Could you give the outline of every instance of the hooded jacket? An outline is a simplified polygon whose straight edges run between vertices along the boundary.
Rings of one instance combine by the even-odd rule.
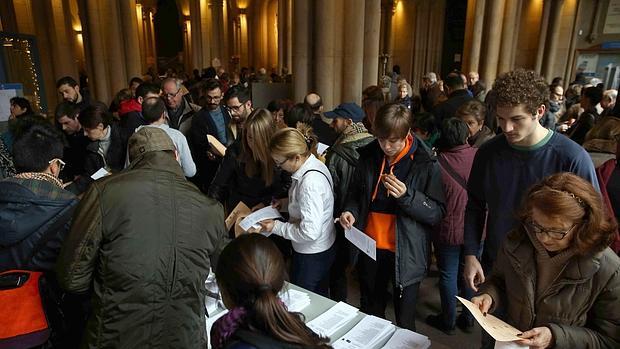
[[[83,347],[92,348],[204,348],[206,344],[206,331],[204,313],[205,279],[227,241],[222,206],[201,194],[196,187],[185,179],[181,167],[171,154],[161,151],[152,151],[135,158],[127,170],[93,183],[78,206],[73,223],[58,260],[57,271],[59,284],[68,291],[79,293],[92,291],[92,313],[88,321]]]
[[[522,229],[513,231],[508,235],[498,254],[493,272],[488,280],[482,285],[479,293],[488,293],[493,300],[491,312],[500,307],[507,310],[506,322],[523,331],[536,327],[545,326],[550,327],[555,343],[555,348],[618,348],[620,344],[620,332],[618,326],[620,322],[620,260],[609,247],[593,256],[573,256],[566,264],[564,269],[543,293],[536,295],[537,268],[535,248],[526,233]]]
[[[426,276],[430,237],[432,226],[440,222],[445,212],[444,198],[439,167],[423,147],[419,146],[419,141],[415,137],[412,149],[416,149],[414,159],[408,162],[409,168],[406,172],[406,178],[399,178],[407,187],[406,193],[396,200],[395,212],[396,218],[395,280],[397,285],[402,288],[421,281]],[[380,168],[384,155],[376,139],[358,150],[360,157],[349,192],[348,198],[344,210],[352,213],[356,220],[355,226],[365,232],[373,191],[380,175]]]
[[[71,193],[51,183],[45,181],[30,179],[8,178],[0,182],[0,271],[15,269],[20,269],[40,271],[51,271],[54,266],[63,241],[69,229],[69,223],[73,212],[78,202],[76,197]]]

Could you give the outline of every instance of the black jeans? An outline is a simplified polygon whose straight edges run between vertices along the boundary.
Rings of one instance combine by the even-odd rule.
[[[395,282],[395,253],[388,250],[377,249],[377,261],[373,260],[365,254],[360,254],[358,264],[361,298],[360,302],[362,311],[368,314],[385,318],[385,310],[389,296],[388,289],[388,284],[392,283],[392,296],[395,312],[397,325],[401,327],[415,331],[415,311],[420,282],[405,287],[401,290]]]
[[[328,289],[330,271],[336,255],[336,245],[335,243],[327,250],[319,253],[311,254],[304,254],[293,251],[292,260],[292,265],[291,282],[298,286],[326,297]]]

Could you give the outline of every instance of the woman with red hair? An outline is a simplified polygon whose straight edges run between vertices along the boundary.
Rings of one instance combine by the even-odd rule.
[[[617,223],[607,215],[600,196],[590,183],[575,175],[568,173],[561,173],[547,177],[530,189],[520,214],[521,226],[510,233],[499,252],[492,275],[481,287],[479,295],[471,300],[485,314],[500,308],[505,310],[505,321],[523,331],[520,344],[536,348],[620,348],[620,258],[608,247],[615,237]]]

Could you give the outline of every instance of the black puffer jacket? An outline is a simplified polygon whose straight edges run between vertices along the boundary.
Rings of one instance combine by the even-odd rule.
[[[30,179],[9,178],[0,182],[0,271],[15,269],[20,269],[42,271],[49,271],[53,269],[61,246],[69,228],[69,223],[72,214],[78,202],[75,196],[69,192],[49,182]]]
[[[354,174],[355,169],[357,165],[359,157],[358,149],[370,143],[374,139],[369,133],[359,133],[345,139],[341,142],[336,144],[328,149],[326,156],[326,164],[332,176],[335,194],[334,216],[339,217],[346,202],[348,190]]]
[[[420,146],[418,140],[414,138],[415,155],[407,172],[407,178],[401,179],[407,187],[406,193],[401,197],[397,199],[396,216],[396,282],[399,286],[404,287],[421,281],[427,273],[427,259],[429,254],[430,234],[434,231],[432,227],[441,221],[445,212],[444,196],[439,166],[430,156],[424,147]],[[365,231],[373,190],[379,179],[381,165],[384,155],[377,140],[358,150],[360,157],[344,210],[352,213],[356,220],[355,225],[360,230]]]

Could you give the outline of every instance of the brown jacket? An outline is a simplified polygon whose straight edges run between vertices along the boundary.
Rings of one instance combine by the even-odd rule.
[[[493,300],[492,313],[498,306],[507,310],[506,321],[520,330],[524,331],[535,327],[546,326],[550,328],[555,341],[555,348],[620,348],[620,260],[609,247],[592,257],[573,257],[566,265],[563,271],[543,294],[535,296],[536,284],[536,265],[535,250],[526,233],[517,229],[509,234],[498,254],[492,275],[482,286],[480,292],[489,294]]]

